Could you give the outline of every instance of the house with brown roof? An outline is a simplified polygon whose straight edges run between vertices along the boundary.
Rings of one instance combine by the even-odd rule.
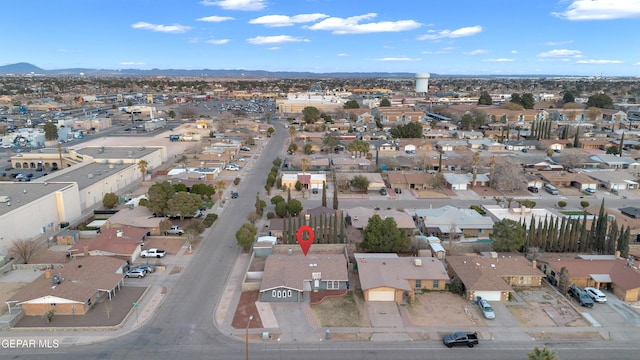
[[[410,302],[414,297],[416,291],[429,290],[444,290],[449,281],[449,277],[442,262],[434,257],[398,257],[397,254],[383,253],[369,254],[357,253],[353,255],[356,259],[358,274],[365,301],[371,302],[380,301]]]
[[[260,288],[259,299],[264,302],[297,302],[308,301],[311,292],[332,292],[345,294],[349,287],[347,261],[344,254],[318,254],[310,253],[306,255],[300,254],[273,254],[268,256],[265,262],[264,273]]]
[[[432,181],[433,177],[428,174],[422,173],[388,173],[388,180],[392,188],[409,189],[423,190],[429,188]]]
[[[522,255],[514,253],[492,253],[487,256],[453,256],[449,255],[446,259],[448,266],[449,274],[452,278],[457,277],[461,280],[465,288],[465,297],[472,302],[478,297],[491,301],[508,301],[510,292],[516,287],[536,287],[541,285],[545,274],[536,267],[536,262],[532,263]]]
[[[12,297],[9,301],[17,301],[27,316],[41,316],[50,311],[54,311],[56,315],[84,315],[95,304],[104,297],[110,299],[124,283],[124,269],[126,265],[125,260],[102,256],[92,256],[70,261],[59,268],[49,269],[35,280],[27,285]]]
[[[131,208],[127,207],[120,210],[115,214],[108,218],[104,226],[106,228],[114,228],[131,227],[143,229],[149,232],[153,235],[161,235],[160,228],[160,222],[166,218],[160,217],[155,217],[151,211],[146,206],[132,206]]]
[[[378,215],[383,220],[387,218],[393,218],[396,223],[398,229],[404,230],[408,235],[412,235],[416,227],[415,223],[409,214],[393,209],[388,210],[384,209],[377,210],[365,207],[353,207],[355,208],[346,209],[345,212],[346,216],[349,216],[350,226],[351,226],[357,229],[364,229],[368,224],[369,219],[374,215]]]
[[[561,269],[564,268],[569,272],[569,283],[574,284],[580,288],[591,287],[610,290],[618,297],[624,301],[631,302],[636,302],[640,300],[640,273],[637,262],[620,258],[613,256],[580,256],[582,257],[569,259],[557,258],[552,259],[548,258],[538,260],[541,268],[554,284],[558,282]]]
[[[590,177],[585,174],[581,173],[571,173],[563,171],[541,171],[540,176],[545,182],[557,187],[575,187],[581,190],[585,190],[589,188],[596,189],[598,183]]]
[[[81,239],[72,246],[68,250],[73,258],[81,257],[96,256],[102,255],[130,261],[132,263],[137,259],[142,249],[148,231],[145,229],[126,226],[118,228],[110,228],[102,229],[100,233],[95,237],[90,239]]]

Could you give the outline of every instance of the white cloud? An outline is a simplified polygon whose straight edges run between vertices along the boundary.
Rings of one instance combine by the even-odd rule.
[[[517,54],[520,52],[516,50],[511,50],[510,53],[513,54]]]
[[[236,20],[232,17],[214,16],[206,16],[208,17],[203,17],[196,19],[196,21],[211,22],[217,22],[215,23],[233,20]]]
[[[404,62],[419,61],[422,59],[418,58],[398,57],[386,57],[384,58],[378,58],[373,60],[376,61],[381,61],[400,62]]]
[[[640,18],[640,0],[573,0],[564,12],[554,12],[551,14],[562,19],[579,21],[582,20],[609,20],[627,18]]]
[[[397,32],[410,30],[418,28],[422,25],[414,20],[387,21],[362,23],[360,22],[370,20],[376,17],[377,13],[369,13],[367,14],[345,18],[332,17],[327,18],[313,25],[305,27],[310,30],[321,30],[330,31],[334,34],[360,34],[367,33],[390,32]]]
[[[251,38],[247,39],[247,42],[258,45],[267,44],[279,44],[293,42],[311,42],[307,39],[298,37],[294,37],[287,35],[280,35],[276,36],[258,36]]]
[[[227,39],[210,39],[206,41],[206,43],[216,45],[220,45],[228,43],[231,40]]]
[[[489,62],[514,62],[515,60],[516,59],[506,58],[497,58],[493,59],[485,59],[482,61]]]
[[[465,52],[462,54],[469,55],[476,55],[488,53],[488,50],[484,49],[477,49],[469,52]]]
[[[546,45],[551,46],[556,46],[565,45],[573,43],[573,40],[569,40],[567,41],[562,41],[556,42],[550,41],[546,43]]]
[[[455,48],[453,47],[446,47],[439,50],[431,51],[424,51],[421,53],[429,55],[434,54],[447,54],[452,52]]]
[[[268,50],[280,50],[281,48],[282,47],[277,47],[278,46],[274,47],[270,47],[266,49]]]
[[[482,26],[473,26],[471,27],[465,27],[454,30],[430,31],[429,34],[423,35],[418,38],[418,40],[437,40],[443,38],[455,38],[471,36],[475,35],[483,31]]]
[[[623,61],[617,60],[611,60],[601,59],[599,60],[593,59],[589,60],[580,60],[576,61],[576,64],[619,64],[623,63]]]
[[[222,0],[214,1],[208,0],[204,0],[199,3],[205,6],[218,6],[226,10],[254,11],[265,9],[266,5],[265,0]]]
[[[631,64],[634,66],[640,66],[640,62],[635,62],[637,63]]]
[[[138,65],[144,65],[144,63],[142,62],[136,62],[124,61],[126,62],[121,62],[118,64],[128,66],[136,65],[140,66]]]
[[[131,25],[131,27],[135,29],[141,29],[150,30],[155,32],[176,33],[184,33],[190,30],[192,27],[175,24],[173,25],[167,25],[153,24],[145,22],[139,22]]]
[[[256,24],[263,25],[269,27],[280,27],[291,26],[298,23],[305,23],[312,22],[329,17],[329,15],[317,13],[312,14],[301,14],[293,16],[281,15],[271,15],[263,16],[253,19],[248,22],[251,24]]]
[[[346,57],[351,56],[350,54],[342,53],[336,55],[339,57]]]
[[[581,57],[581,51],[577,50],[561,49],[556,49],[547,52],[543,52],[538,54],[537,57],[542,58],[556,58],[577,57]]]

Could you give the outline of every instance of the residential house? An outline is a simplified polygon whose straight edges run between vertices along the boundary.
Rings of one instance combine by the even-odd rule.
[[[549,148],[553,150],[563,150],[568,146],[566,145],[574,142],[571,140],[563,140],[545,139],[541,139],[540,141],[539,139],[538,149],[543,150],[549,149]]]
[[[598,149],[603,150],[612,145],[610,141],[606,140],[594,140],[580,139],[579,143],[579,147],[583,149]]]
[[[591,159],[600,163],[600,168],[607,169],[629,169],[634,174],[640,171],[640,162],[631,157],[623,156],[621,157],[616,155],[610,154],[599,154],[591,156]]]
[[[423,190],[429,188],[434,176],[420,172],[418,173],[388,173],[388,181],[392,188],[409,189]]]
[[[504,219],[509,219],[524,224],[528,228],[533,220],[537,224],[545,219],[549,219],[549,221],[556,221],[560,217],[549,210],[542,208],[527,208],[522,206],[514,207],[509,207],[508,205],[504,208],[498,205],[482,205],[482,209],[486,211],[487,215],[495,222],[498,222]]]
[[[96,237],[89,239],[81,239],[68,249],[72,258],[103,255],[125,260],[132,263],[138,258],[143,246],[148,230],[129,226],[123,226],[118,228],[104,228]]]
[[[18,303],[27,316],[44,316],[51,310],[57,315],[85,315],[96,303],[105,298],[111,299],[124,283],[124,271],[126,264],[125,260],[103,256],[88,256],[83,258],[72,260],[66,263],[61,268],[48,269],[38,278],[24,287],[8,301]]]
[[[122,209],[108,218],[104,226],[106,228],[114,228],[130,227],[143,229],[153,235],[161,235],[160,226],[160,222],[166,218],[160,217],[155,217],[146,206],[130,206]]]
[[[331,164],[336,171],[349,171],[360,170],[360,171],[369,169],[372,165],[372,161],[365,158],[338,157],[331,159]]]
[[[416,291],[431,290],[444,290],[449,282],[449,277],[442,262],[434,257],[399,257],[395,254],[368,254],[354,253],[357,265],[358,274],[365,301],[370,302],[386,301],[391,302],[412,302]]]
[[[640,271],[638,271],[637,263],[633,261],[609,255],[601,256],[581,256],[577,258],[549,258],[539,259],[538,261],[543,272],[545,273],[552,283],[557,283],[562,268],[567,269],[569,276],[569,283],[582,288],[587,287],[592,287],[609,290],[616,296],[626,302],[635,302],[640,301]]]
[[[338,294],[344,294],[349,288],[347,261],[343,254],[318,254],[310,253],[305,256],[304,254],[272,254],[266,258],[263,278],[260,286],[259,299],[263,302],[297,302],[308,301],[311,292],[327,292],[332,291]]]
[[[295,189],[295,185],[299,180],[302,185],[302,189],[322,189],[326,181],[326,174],[322,173],[314,174],[316,173],[284,173],[281,178],[283,188]]]
[[[490,217],[481,215],[476,211],[472,209],[462,209],[448,205],[440,208],[418,209],[415,210],[415,215],[418,227],[424,234],[446,238],[452,233],[456,235],[462,235],[466,237],[488,237],[492,231],[494,222]]]
[[[544,182],[548,183],[556,187],[575,187],[581,190],[592,189],[596,189],[598,184],[595,180],[583,173],[571,173],[563,171],[544,171],[539,173]]]
[[[528,150],[533,150],[537,148],[540,141],[536,140],[509,140],[505,142],[505,146],[507,150],[520,151],[525,149]]]
[[[469,146],[467,140],[456,140],[453,139],[449,140],[441,140],[436,143],[436,148],[441,151],[446,152],[458,150],[463,150],[468,148]]]
[[[404,212],[393,209],[383,209],[377,210],[364,207],[355,207],[345,210],[345,215],[347,218],[347,224],[356,229],[364,229],[368,224],[369,220],[372,216],[377,215],[383,220],[387,218],[393,218],[396,223],[398,229],[404,230],[407,235],[413,235],[416,225],[411,216]]]
[[[385,188],[385,184],[380,173],[340,173],[336,175],[339,182],[351,181],[354,177],[359,176],[365,177],[369,182],[367,191],[377,191],[382,188]]]
[[[603,171],[591,171],[586,173],[587,175],[600,183],[600,187],[615,192],[622,190],[638,189],[638,182],[636,181],[636,177],[626,172],[616,171],[611,171],[605,170]]]
[[[452,132],[452,137],[460,139],[466,139],[475,140],[484,138],[484,134],[482,132],[478,131],[457,130]]]
[[[447,187],[453,190],[467,190],[474,187],[473,179],[472,175],[468,174],[448,173],[443,173],[444,178],[447,184]],[[475,186],[487,186],[489,182],[488,174],[476,174]]]
[[[509,300],[509,294],[516,288],[538,287],[542,285],[542,280],[545,274],[537,268],[535,262],[531,262],[522,255],[515,253],[492,253],[487,256],[448,256],[446,260],[450,277],[458,277],[465,286],[465,297],[470,301],[475,301],[479,296],[488,301],[499,301],[504,302]]]

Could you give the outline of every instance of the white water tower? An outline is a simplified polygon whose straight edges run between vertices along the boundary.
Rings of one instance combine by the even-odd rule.
[[[430,76],[430,74],[428,73],[416,73],[415,77],[416,81],[415,90],[416,93],[427,93],[428,91],[428,84]]]

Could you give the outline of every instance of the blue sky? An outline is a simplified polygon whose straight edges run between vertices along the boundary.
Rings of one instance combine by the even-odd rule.
[[[0,11],[3,15],[0,24],[0,65],[28,62],[45,69],[80,67],[110,69],[134,68],[231,69],[326,72],[426,72],[451,75],[462,74],[533,74],[635,76],[640,75],[640,52],[637,48],[636,32],[640,21],[640,0],[473,0],[451,1],[414,0],[390,1],[372,0],[89,0],[1,0]]]

